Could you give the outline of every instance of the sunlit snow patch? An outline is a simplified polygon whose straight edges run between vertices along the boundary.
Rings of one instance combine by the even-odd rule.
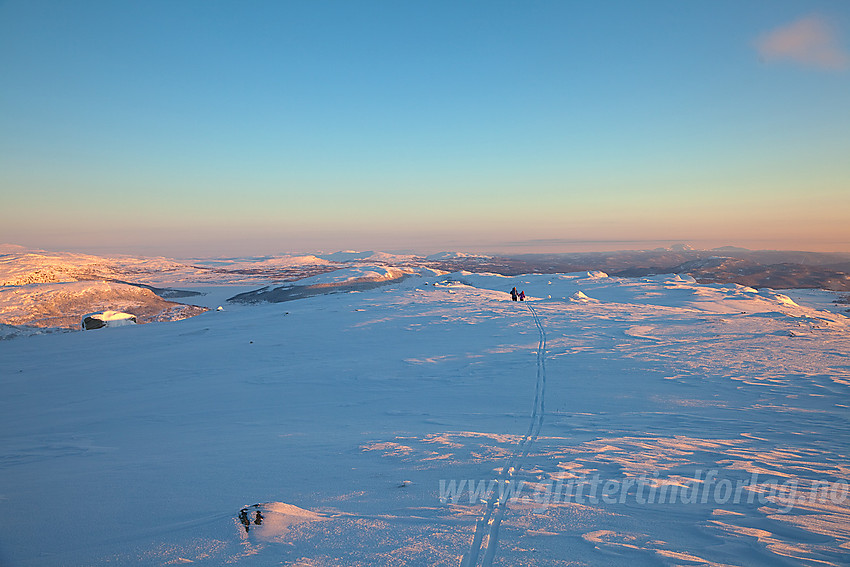
[[[247,506],[241,509],[237,517],[241,537],[244,538],[249,536],[262,541],[283,543],[289,540],[289,532],[294,527],[304,523],[327,520],[326,516],[282,502],[271,502]]]
[[[581,291],[578,291],[570,296],[570,301],[575,302],[585,303],[592,302],[599,302],[596,300],[591,298]]]
[[[798,306],[798,304],[792,300],[789,296],[779,293],[769,289],[764,289],[758,293],[763,296],[774,300],[782,304],[789,306]]]

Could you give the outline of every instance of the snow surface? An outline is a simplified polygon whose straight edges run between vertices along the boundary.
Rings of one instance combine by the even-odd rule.
[[[821,310],[831,311],[837,313],[845,314],[850,313],[850,304],[841,301],[846,301],[847,293],[828,290],[816,289],[790,289],[788,290],[776,290],[792,299],[795,303]]]
[[[462,272],[413,276],[365,292],[319,295],[288,303],[231,306],[170,324],[129,326],[107,333],[45,334],[0,343],[0,562],[4,565],[348,565],[843,565],[850,555],[850,501],[839,490],[850,474],[850,325],[843,315],[813,308],[775,292],[734,285],[702,285],[674,275],[624,280],[598,273],[504,276]],[[682,488],[695,478],[707,499],[693,502],[643,501],[634,484],[613,500],[552,498],[546,487],[596,476],[624,487],[645,475],[654,490]],[[506,499],[482,492],[441,499],[440,485],[464,480],[526,487],[523,498]],[[770,484],[791,481],[806,489],[826,485],[837,497],[790,498],[770,491]],[[724,498],[725,483],[749,482],[740,499]],[[525,303],[509,301],[513,285],[530,296]]]

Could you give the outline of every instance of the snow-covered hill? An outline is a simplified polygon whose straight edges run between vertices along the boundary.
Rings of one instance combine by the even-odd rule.
[[[80,319],[84,314],[105,310],[128,311],[136,315],[140,323],[181,320],[201,313],[207,309],[164,300],[146,288],[114,282],[81,281],[62,283],[47,283],[0,287],[0,324],[20,326],[49,327],[69,329],[80,329]]]
[[[372,565],[843,565],[850,547],[850,407],[850,326],[845,316],[801,305],[781,293],[732,285],[705,285],[683,276],[616,278],[597,273],[505,276],[458,272],[410,276],[358,293],[328,293],[279,304],[234,305],[167,325],[144,325],[0,341],[0,541],[4,564],[17,565]],[[507,292],[515,285],[531,300],[512,303]],[[322,277],[343,281],[354,274]]]
[[[116,257],[104,257],[73,253],[24,250],[7,249],[0,254],[0,286],[11,286],[41,283],[54,283],[90,280],[131,279],[140,283],[151,283],[146,276],[155,274],[158,282],[161,278],[193,276],[197,280],[201,275],[202,271],[165,258],[120,256]]]
[[[454,251],[445,251],[436,253],[426,256],[426,260],[430,261],[449,260],[462,260],[460,259],[469,260],[488,259],[492,257],[483,255],[466,253]]]

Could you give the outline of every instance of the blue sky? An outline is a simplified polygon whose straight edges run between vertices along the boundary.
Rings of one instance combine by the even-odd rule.
[[[628,248],[673,241],[697,244],[850,251],[850,4],[844,1],[580,2],[49,2],[0,0],[0,241],[52,248],[189,255],[284,252],[339,248],[525,250],[544,238],[556,249]]]

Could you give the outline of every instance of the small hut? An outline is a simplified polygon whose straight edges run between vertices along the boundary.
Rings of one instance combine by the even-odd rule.
[[[136,316],[132,314],[108,310],[106,311],[93,313],[82,316],[81,324],[82,330],[89,330],[107,327],[113,327],[131,325],[137,324]]]

